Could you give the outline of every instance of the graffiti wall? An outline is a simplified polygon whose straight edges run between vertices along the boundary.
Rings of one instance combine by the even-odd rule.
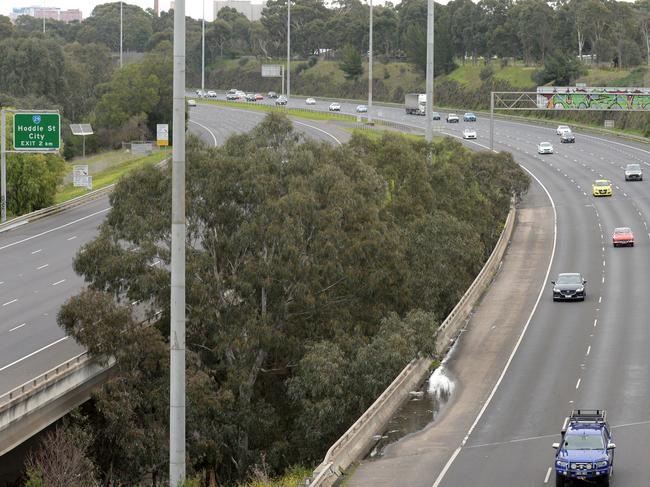
[[[621,110],[650,111],[650,88],[581,87],[537,87],[537,105],[538,109],[573,110]]]

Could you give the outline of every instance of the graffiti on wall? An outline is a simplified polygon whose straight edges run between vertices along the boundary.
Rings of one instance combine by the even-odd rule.
[[[562,110],[621,110],[650,111],[650,88],[578,87],[537,87],[537,107],[541,109]]]

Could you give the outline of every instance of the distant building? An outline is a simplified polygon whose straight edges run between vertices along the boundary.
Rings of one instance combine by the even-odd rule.
[[[216,18],[220,10],[226,7],[232,8],[241,13],[251,21],[256,21],[261,19],[262,11],[266,5],[266,1],[260,4],[255,4],[248,0],[214,0],[214,16]]]
[[[14,23],[18,17],[22,15],[26,15],[41,19],[50,19],[60,21],[67,23],[75,21],[81,22],[83,20],[83,16],[81,10],[77,9],[61,10],[60,8],[52,7],[24,7],[22,8],[13,8],[10,14],[10,18]]]

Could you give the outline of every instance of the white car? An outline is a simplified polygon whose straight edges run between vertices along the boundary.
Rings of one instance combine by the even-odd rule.
[[[197,97],[202,98],[206,96],[206,93],[200,89],[197,89],[196,92]]]
[[[196,107],[197,105],[196,101],[193,99],[189,99],[187,102],[188,107]]]
[[[538,144],[537,148],[538,154],[553,154],[553,147],[551,143],[547,142],[542,142]]]
[[[449,123],[459,123],[459,117],[457,114],[453,113],[449,113],[446,118],[446,122]]]
[[[368,109],[366,105],[358,105],[356,108],[356,112],[359,113],[367,113]]]
[[[463,132],[463,139],[477,139],[477,134],[476,130],[468,128],[465,128]]]
[[[215,98],[217,97],[217,93],[214,91],[211,90],[207,91],[207,97],[211,98]]]
[[[339,111],[339,113],[341,109],[341,105],[339,104],[340,103],[334,102],[329,105],[329,111]]]
[[[564,133],[569,132],[570,134],[571,130],[570,127],[566,125],[559,125],[556,130],[556,134],[558,135],[562,135]]]
[[[313,98],[307,98],[305,101],[306,105],[316,105],[316,100]]]

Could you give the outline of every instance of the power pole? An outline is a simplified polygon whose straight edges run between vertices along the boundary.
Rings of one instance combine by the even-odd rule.
[[[123,1],[120,1],[120,68],[122,68],[123,64]]]
[[[373,5],[372,0],[369,0],[369,10],[370,8],[369,17],[369,61],[368,68],[369,66],[368,83],[368,108],[367,123],[370,124],[372,123],[372,94],[373,76]]]
[[[433,89],[434,67],[434,0],[428,0],[427,19],[427,53],[426,76],[426,98],[427,102],[426,109],[426,141],[431,143],[433,136],[432,116],[433,108]]]
[[[290,8],[291,0],[287,0],[287,74],[286,72],[287,80],[287,102],[290,98],[290,61],[291,63],[290,56],[290,31],[291,33],[290,24],[291,15]]]
[[[205,0],[203,0],[202,28],[202,68],[201,72],[202,78],[201,85],[202,97],[205,92],[205,85],[204,87],[205,79]]]
[[[178,487],[185,479],[186,472],[185,463],[186,452],[185,423],[186,419],[185,408],[185,337],[186,333],[185,298],[185,235],[186,231],[185,208],[185,0],[176,0],[174,12],[173,95],[173,140],[172,163],[172,204],[171,249],[170,354],[170,464],[169,471],[171,487]]]

